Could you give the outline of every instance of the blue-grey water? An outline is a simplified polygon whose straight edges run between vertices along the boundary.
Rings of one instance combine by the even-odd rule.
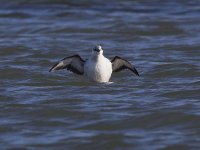
[[[59,0],[26,1],[24,0],[12,1],[0,0],[0,149],[23,149],[32,150],[39,149],[64,150],[68,149],[85,150],[194,150],[200,149],[200,0],[151,0],[122,0],[116,1],[96,0],[92,1],[86,0],[82,1],[74,0],[69,1]],[[79,54],[85,59],[89,56],[93,47],[100,43],[103,47],[105,56],[111,59],[117,55],[125,58],[135,65],[141,75],[139,78],[127,70],[113,74],[111,80],[112,84],[101,84],[85,81],[78,76],[64,70],[48,73],[49,68],[60,59],[75,54]]]

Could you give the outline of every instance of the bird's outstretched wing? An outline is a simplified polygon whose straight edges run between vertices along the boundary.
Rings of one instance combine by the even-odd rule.
[[[72,71],[74,73],[81,75],[83,75],[84,71],[84,63],[85,61],[78,55],[72,55],[74,56],[67,57],[63,59],[54,65],[49,71],[50,72],[56,70],[64,69],[67,68],[67,70]]]
[[[135,67],[130,63],[128,61],[117,56],[116,56],[112,59],[111,64],[112,62],[112,68],[113,72],[118,72],[124,69],[128,69],[135,73],[138,77],[139,75],[139,74]]]

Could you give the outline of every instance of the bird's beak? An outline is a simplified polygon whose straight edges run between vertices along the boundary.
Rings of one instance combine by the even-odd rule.
[[[94,49],[94,51],[99,52],[101,51],[98,49]]]

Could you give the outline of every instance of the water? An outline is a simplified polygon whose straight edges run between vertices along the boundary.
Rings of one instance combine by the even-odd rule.
[[[100,149],[153,150],[157,149],[168,150],[200,149],[200,104],[199,100],[200,94],[200,19],[200,1],[173,0],[164,2],[159,0],[147,1],[136,0],[132,1],[127,0],[115,1],[68,1],[44,0],[39,2],[19,0],[11,2],[0,0],[0,7],[0,137],[0,149]],[[113,75],[110,84],[89,83],[76,76],[64,70],[51,73],[47,72],[53,64],[64,57],[79,53],[84,59],[90,55],[93,46],[100,43],[102,45],[106,57],[111,58],[118,55],[127,59],[136,66],[142,77],[138,77],[127,70]]]

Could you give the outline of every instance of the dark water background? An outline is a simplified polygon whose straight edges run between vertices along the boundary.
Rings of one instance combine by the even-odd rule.
[[[200,149],[200,1],[196,0],[132,0],[107,1],[103,0],[85,1],[68,1],[58,0],[28,1],[22,0],[12,1],[0,0],[0,149],[53,149],[72,149],[129,150],[196,150]],[[66,71],[60,71],[51,73],[47,72],[53,64],[64,57],[79,53],[83,58],[87,58],[91,51],[92,47],[98,43],[102,44],[105,56],[109,58],[119,55],[134,63],[142,77],[134,76],[131,72],[127,71],[115,74],[110,81],[115,82],[109,85],[86,82]]]

